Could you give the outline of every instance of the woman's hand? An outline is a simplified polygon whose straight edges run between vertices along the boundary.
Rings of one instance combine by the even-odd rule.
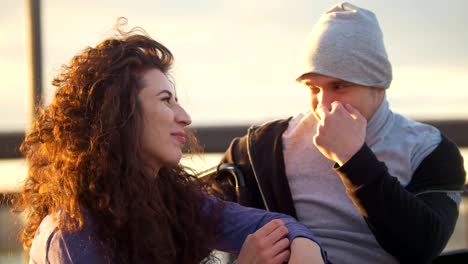
[[[313,264],[318,263],[323,264],[324,262],[319,245],[313,241],[302,237],[298,237],[293,240],[290,247],[291,253],[289,261],[289,264],[296,264],[309,263]]]
[[[247,236],[236,262],[238,264],[280,264],[288,260],[290,255],[289,246],[289,241],[287,237],[288,230],[281,220],[273,220],[265,225],[254,233]]]

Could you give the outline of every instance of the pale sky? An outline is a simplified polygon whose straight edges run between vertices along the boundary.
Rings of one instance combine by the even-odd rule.
[[[176,60],[174,75],[181,100],[191,114],[195,125],[213,125],[238,123],[257,123],[272,118],[286,117],[308,109],[307,90],[294,82],[300,64],[304,39],[319,16],[337,2],[321,0],[198,0],[134,1],[114,0],[94,1],[90,0],[70,1],[49,0],[42,2],[44,86],[49,98],[53,91],[50,82],[59,67],[86,46],[93,46],[112,34],[112,28],[118,16],[128,17],[130,27],[141,26],[154,38],[162,42],[174,53]],[[461,0],[436,1],[406,0],[382,1],[363,0],[351,2],[376,13],[384,34],[386,47],[394,70],[394,80],[388,92],[390,103],[394,110],[416,118],[468,118],[468,51],[465,47],[468,42],[468,18],[465,14],[468,2]],[[29,105],[29,66],[27,42],[28,37],[26,1],[3,0],[0,12],[0,92],[0,130],[23,130],[28,121]]]

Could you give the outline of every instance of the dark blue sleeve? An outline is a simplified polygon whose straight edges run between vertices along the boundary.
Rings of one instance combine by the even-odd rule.
[[[90,234],[85,231],[80,231],[76,233],[71,233],[63,232],[57,229],[50,236],[47,242],[46,249],[46,259],[52,264],[56,263],[75,264],[88,263],[93,264],[104,263],[108,263],[108,261],[96,242],[92,240]]]
[[[89,263],[93,264],[102,263],[108,263],[101,244],[92,230],[92,225],[85,213],[85,224],[82,229],[76,232],[70,232],[59,229],[56,224],[53,216],[49,215],[44,218],[37,230],[29,252],[29,263],[51,263],[49,264],[62,263],[68,264],[75,263]]]
[[[298,222],[293,218],[283,214],[270,212],[254,208],[245,207],[235,203],[225,201],[221,201],[216,198],[209,196],[205,205],[204,210],[209,214],[210,208],[214,208],[217,203],[223,202],[224,206],[222,214],[222,228],[219,229],[221,233],[218,240],[214,246],[214,249],[232,253],[238,254],[244,242],[248,235],[253,233],[272,220],[279,219],[283,221],[288,229],[288,237],[290,241],[298,237],[304,237],[314,241],[315,242],[320,245],[318,241],[306,226]],[[324,255],[323,250],[321,255]]]

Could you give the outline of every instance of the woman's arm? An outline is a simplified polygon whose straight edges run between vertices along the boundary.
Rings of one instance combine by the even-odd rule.
[[[262,263],[275,264],[280,264],[288,261],[292,264],[309,263],[324,263],[319,245],[313,241],[303,237],[297,237],[291,242],[286,238],[288,231],[281,220],[273,220],[254,233],[248,236],[242,247],[241,251],[237,259],[237,264],[258,264]]]
[[[253,208],[245,207],[235,203],[222,201],[209,195],[205,209],[208,215],[211,208],[215,208],[218,203],[224,203],[222,214],[222,227],[220,230],[219,238],[213,247],[218,250],[239,254],[242,247],[247,238],[250,234],[254,234],[254,238],[264,238],[268,232],[262,232],[261,228],[273,220],[281,220],[284,226],[287,230],[287,235],[283,235],[290,241],[300,237],[313,241],[316,245],[320,245],[316,239],[308,228],[291,217],[283,214],[275,213]],[[321,250],[322,257],[325,258],[325,253]]]
[[[324,259],[327,259],[322,255],[324,254],[321,249],[319,245],[315,242],[302,237],[298,237],[292,241],[290,246],[291,256],[289,260],[289,264],[313,263],[325,263]]]

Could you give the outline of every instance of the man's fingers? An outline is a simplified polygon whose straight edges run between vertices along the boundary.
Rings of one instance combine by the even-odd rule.
[[[349,114],[353,119],[357,119],[358,118],[357,115],[358,114],[362,116],[358,110],[353,107],[349,104],[344,104],[338,101],[336,101],[331,104],[332,108],[331,113],[338,113]]]
[[[266,224],[255,232],[255,234],[261,237],[266,237],[278,228],[282,226],[284,226],[284,224],[281,220],[277,219],[275,219]]]
[[[290,245],[290,243],[289,239],[285,237],[286,238],[281,239],[274,244],[271,249],[272,249],[273,255],[275,256],[284,251],[288,249]]]
[[[350,104],[347,104],[344,106],[345,108],[355,120],[361,120],[366,118],[355,108]]]
[[[268,235],[267,238],[266,242],[270,244],[274,244],[275,243],[286,236],[288,234],[288,230],[286,226],[282,225],[280,226],[279,226]]]
[[[320,119],[321,120],[323,120],[325,117],[330,111],[325,105],[320,105],[316,108],[315,112]]]
[[[344,104],[344,106],[341,102],[337,101],[334,101],[331,105],[332,108],[331,113],[338,113],[346,111],[354,120],[362,120],[366,118],[360,113],[360,111],[355,108],[350,104]]]
[[[331,111],[335,110],[337,107],[342,106],[342,103],[339,101],[333,101],[331,104]]]
[[[272,262],[280,264],[288,261],[290,257],[290,250],[284,250],[279,254],[274,257]]]

